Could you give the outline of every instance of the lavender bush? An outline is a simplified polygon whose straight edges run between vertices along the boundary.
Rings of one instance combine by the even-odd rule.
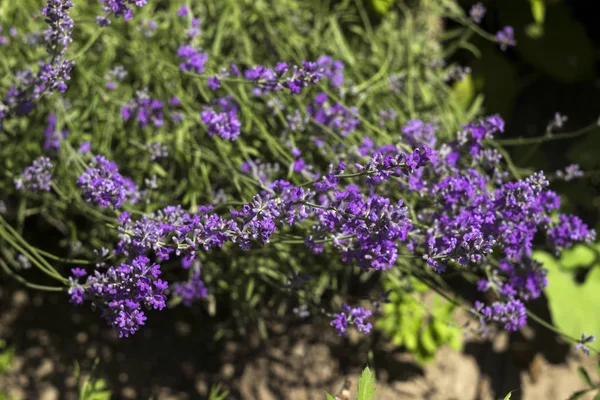
[[[486,334],[494,327],[514,331],[524,327],[530,318],[526,303],[540,297],[548,284],[546,267],[532,256],[541,248],[558,255],[562,250],[595,240],[595,232],[576,216],[560,213],[561,202],[543,171],[526,171],[515,166],[497,139],[505,132],[501,115],[483,115],[476,100],[466,108],[450,86],[469,70],[443,62],[469,35],[442,37],[430,27],[443,16],[459,22],[463,32],[479,34],[505,50],[518,44],[511,26],[490,34],[476,25],[486,13],[482,5],[465,13],[452,1],[422,1],[418,7],[392,9],[376,27],[358,17],[344,4],[329,4],[326,13],[310,2],[219,2],[101,1],[97,4],[50,0],[42,8],[34,1],[10,8],[0,23],[18,21],[17,33],[3,45],[0,115],[1,195],[7,209],[0,215],[1,267],[5,273],[32,289],[65,292],[64,307],[92,307],[121,338],[137,334],[157,314],[177,305],[230,309],[232,322],[240,329],[264,327],[266,315],[326,321],[341,336],[353,328],[366,335],[378,328],[409,349],[431,355],[440,344],[456,342],[456,332],[441,331],[455,307],[463,307],[473,316],[475,333]],[[449,302],[439,307],[438,321],[403,317],[401,310],[420,293],[433,292]],[[458,274],[482,292],[481,300],[468,304],[445,280]],[[34,241],[24,226],[34,218],[54,237],[67,238],[48,245]],[[35,268],[25,273],[19,266],[18,257],[25,257]],[[580,171],[570,166],[562,175],[576,178]]]

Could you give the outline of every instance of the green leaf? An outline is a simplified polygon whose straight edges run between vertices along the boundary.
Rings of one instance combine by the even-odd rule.
[[[530,0],[531,7],[531,11],[535,22],[538,24],[543,24],[545,19],[545,7],[544,0]]]
[[[503,400],[510,400],[512,396],[512,391],[510,391],[504,398]]]
[[[420,336],[420,342],[423,349],[428,354],[434,354],[438,347],[434,339],[431,327],[428,326],[424,328]]]
[[[600,337],[600,319],[596,318],[598,294],[600,290],[600,266],[596,263],[587,276],[585,282],[581,284],[576,281],[574,268],[565,268],[563,264],[566,260],[565,256],[558,260],[548,253],[539,251],[534,253],[534,258],[543,264],[547,271],[548,286],[545,290],[548,300],[553,323],[565,334],[578,338],[584,332]],[[576,252],[581,251],[577,248]],[[576,263],[572,260],[568,261]]]
[[[462,80],[458,80],[453,86],[452,91],[458,102],[458,103],[463,110],[467,110],[474,98],[476,93],[474,81],[471,74],[466,74]]]
[[[381,15],[386,15],[389,10],[393,4],[395,0],[371,0],[372,6],[375,11]]]
[[[538,39],[542,37],[544,33],[544,29],[542,24],[533,23],[526,26],[525,30],[528,36],[532,38],[533,39]]]
[[[569,268],[582,268],[591,267],[597,260],[597,253],[591,248],[586,245],[578,245],[569,249],[565,249],[561,254],[560,263],[562,267]]]
[[[589,392],[593,390],[591,389],[587,389],[579,391],[578,391],[572,394],[568,399],[569,400],[576,400],[580,399]]]
[[[358,400],[372,400],[375,393],[375,376],[371,371],[368,366],[363,370],[359,383],[358,390]]]
[[[326,396],[326,400],[336,400],[335,397],[326,392],[325,391]]]
[[[587,386],[592,387],[594,386],[589,375],[586,370],[582,367],[580,366],[577,371],[581,378]]]

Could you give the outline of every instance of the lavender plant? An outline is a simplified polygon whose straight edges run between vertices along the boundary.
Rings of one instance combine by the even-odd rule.
[[[10,44],[11,63],[4,64],[1,147],[0,191],[8,211],[0,216],[1,259],[2,271],[33,289],[65,292],[65,305],[92,307],[120,337],[130,337],[151,321],[152,315],[178,303],[189,306],[209,300],[229,303],[238,327],[263,326],[267,304],[279,304],[277,312],[283,319],[293,308],[327,319],[340,336],[352,328],[369,335],[386,308],[381,306],[381,292],[396,291],[400,298],[416,278],[470,311],[483,333],[494,323],[507,330],[521,329],[528,322],[527,302],[540,297],[548,284],[546,268],[532,257],[541,247],[555,253],[595,239],[595,232],[576,216],[560,213],[560,198],[542,171],[523,174],[495,139],[505,131],[501,115],[482,116],[477,101],[465,109],[447,85],[448,76],[465,75],[469,70],[444,65],[443,60],[467,35],[446,43],[430,28],[432,19],[444,16],[462,23],[464,30],[494,41],[503,49],[517,44],[510,26],[496,34],[486,33],[477,24],[485,12],[481,7],[468,15],[452,1],[424,1],[415,9],[403,5],[389,12],[376,28],[365,19],[350,20],[347,4],[332,5],[329,14],[316,14],[315,4],[280,2],[226,2],[186,5],[180,2],[101,1],[104,13],[95,24],[96,8],[63,0],[50,0],[41,11],[32,4],[11,13],[45,16],[45,29],[32,23],[18,31],[32,30]],[[50,254],[22,230],[29,218],[42,220],[49,232],[83,243],[77,254],[67,245]],[[466,304],[444,283],[448,274],[459,274],[495,299]],[[378,284],[359,297],[350,287],[350,281],[374,278]],[[26,257],[44,277],[20,272],[16,254]],[[46,52],[39,70],[18,54],[29,47],[25,54]],[[154,21],[151,38],[137,22]],[[383,329],[393,336],[395,320],[388,318]],[[576,178],[577,170],[569,167],[562,176]],[[331,288],[342,298],[330,297]]]

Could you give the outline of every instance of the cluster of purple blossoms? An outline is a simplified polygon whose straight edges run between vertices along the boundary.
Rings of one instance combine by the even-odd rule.
[[[482,3],[475,3],[471,8],[469,12],[469,16],[471,20],[477,24],[481,23],[487,11],[485,7]]]
[[[208,293],[207,289],[203,281],[200,277],[199,271],[195,271],[192,276],[187,281],[179,282],[171,286],[172,294],[181,298],[182,304],[188,307],[192,306],[193,303],[199,300],[207,297]]]
[[[504,323],[507,329],[516,329],[525,323],[526,315],[523,302],[538,298],[547,284],[546,272],[542,266],[531,259],[535,237],[541,233],[546,235],[549,245],[557,250],[570,247],[574,242],[591,242],[596,234],[575,216],[559,215],[558,222],[552,222],[551,214],[561,206],[558,194],[548,190],[549,182],[541,172],[517,181],[507,181],[507,175],[498,173],[502,159],[500,154],[484,147],[484,141],[492,139],[495,133],[504,129],[503,121],[496,115],[480,121],[465,125],[455,141],[440,146],[436,158],[429,164],[409,175],[405,187],[431,202],[432,207],[420,209],[413,231],[416,236],[408,241],[409,250],[422,252],[426,263],[441,273],[449,266],[462,265],[477,269],[485,264],[491,253],[500,255],[501,260],[488,279],[479,282],[478,287],[482,292],[494,287],[502,299],[491,306],[478,305],[476,310],[484,321],[498,321]],[[408,125],[420,133],[423,125],[413,121]],[[415,138],[417,142],[428,141],[425,137]],[[474,164],[481,165],[480,169],[474,169]]]
[[[508,331],[516,331],[526,325],[527,319],[526,309],[523,303],[517,299],[513,299],[506,302],[494,302],[491,306],[487,306],[477,300],[474,305],[474,312],[480,315],[480,323],[484,326],[488,321],[492,321],[504,324],[504,328]]]
[[[355,235],[354,243],[340,238],[336,245],[341,248],[347,261],[358,260],[365,268],[372,267],[380,269],[390,267],[397,252],[397,241],[405,240],[411,227],[406,208],[402,204],[392,205],[389,199],[375,196],[366,198],[354,189],[334,193],[334,199],[329,205],[324,202],[317,204],[311,203],[315,193],[309,189],[302,188],[285,181],[276,181],[268,185],[268,190],[257,195],[238,211],[232,210],[228,219],[211,212],[212,207],[200,207],[197,213],[192,215],[186,213],[179,207],[168,207],[155,214],[146,215],[135,222],[126,213],[122,214],[120,242],[117,247],[120,254],[140,254],[151,250],[160,260],[166,260],[173,254],[192,260],[198,250],[222,247],[226,242],[235,243],[244,250],[252,249],[254,242],[264,246],[279,227],[292,226],[312,215],[318,218],[313,232],[339,237]],[[325,190],[335,187],[335,175],[324,178],[330,184],[314,185]],[[419,150],[412,154],[420,154],[410,158],[422,158]],[[315,243],[308,243],[315,251]]]
[[[140,128],[146,128],[150,123],[155,127],[160,127],[164,125],[164,103],[159,100],[151,98],[146,88],[146,90],[136,92],[136,96],[125,106],[121,108],[121,116],[126,122],[134,116],[137,121]]]
[[[70,73],[74,65],[73,62],[64,57],[66,46],[70,43],[73,26],[73,22],[68,11],[74,4],[68,0],[48,0],[46,6],[42,9],[42,13],[48,26],[43,35],[50,61],[39,60],[37,73],[30,67],[16,74],[16,83],[9,90],[6,96],[6,104],[0,110],[0,120],[13,113],[18,116],[22,116],[31,112],[36,102],[45,94],[57,91],[62,93],[68,88],[66,83],[70,78]]]
[[[142,308],[160,310],[165,307],[166,297],[165,292],[168,288],[168,284],[158,278],[161,273],[159,264],[151,263],[149,258],[142,256],[137,256],[131,262],[108,268],[104,273],[96,269],[93,275],[88,275],[84,284],[79,284],[79,279],[87,275],[86,271],[75,267],[72,271],[70,294],[72,303],[80,304],[87,300],[91,302],[93,309],[99,309],[102,316],[115,331],[122,337],[128,337],[136,332],[140,326],[144,325],[147,318]]]
[[[579,217],[572,215],[559,214],[557,223],[551,223],[547,233],[549,243],[558,253],[563,249],[571,247],[575,242],[584,242],[589,243],[594,241],[596,236],[596,232],[588,227]]]
[[[186,60],[179,64],[180,70],[188,72],[193,72],[197,74],[202,74],[205,70],[205,64],[208,59],[208,54],[205,52],[201,52],[201,49],[198,49],[191,45],[188,44],[180,46],[177,53],[178,57],[182,58]]]
[[[201,20],[198,18],[192,16],[191,20],[191,24],[189,28],[185,31],[186,35],[191,39],[201,34],[200,23],[201,25]]]
[[[133,6],[140,7],[144,6],[147,2],[147,0],[100,0],[100,2],[104,4],[103,6],[104,16],[98,16],[96,20],[99,26],[108,26],[111,22],[109,17],[112,16],[118,18],[122,17],[125,21],[131,20],[133,17]]]
[[[362,307],[351,307],[346,304],[342,304],[342,312],[335,314],[331,324],[336,330],[338,335],[343,336],[347,331],[348,324],[355,325],[358,331],[365,334],[369,334],[373,326],[367,319],[372,315],[372,310],[367,310]]]
[[[188,6],[187,5],[183,5],[178,9],[177,14],[180,17],[184,17],[188,15],[190,11]]]
[[[62,51],[72,40],[71,36],[74,24],[73,20],[70,16],[69,9],[73,7],[73,2],[69,0],[48,0],[46,6],[42,9],[42,13],[45,17],[45,22],[49,25],[43,32],[46,45],[49,53],[54,54],[62,53]]]
[[[206,126],[206,130],[209,136],[218,136],[224,139],[234,141],[240,135],[241,123],[238,118],[238,105],[231,96],[227,96],[219,98],[214,101],[212,106],[205,107],[201,114],[202,121]]]
[[[56,125],[56,115],[52,112],[48,117],[48,123],[44,132],[45,138],[43,148],[45,151],[54,150],[58,150],[60,147],[61,141],[66,139],[70,135],[70,131],[66,129],[62,130],[62,132],[58,132]]]
[[[119,172],[116,164],[106,159],[105,157],[98,155],[91,162],[88,168],[78,179],[78,185],[83,189],[83,196],[85,200],[98,206],[106,208],[111,207],[115,209],[119,208],[123,202],[128,201],[134,204],[139,198],[139,194],[136,185],[128,178],[123,177]]]
[[[50,191],[51,187],[51,181],[52,177],[51,172],[53,165],[49,158],[42,156],[32,162],[30,166],[25,169],[19,177],[15,179],[15,185],[18,190],[28,190],[33,192],[44,191]]]
[[[388,198],[377,196],[363,196],[356,187],[351,186],[345,190],[335,192],[331,201],[325,209],[317,209],[313,212],[317,215],[318,221],[312,228],[311,235],[307,238],[306,243],[315,253],[322,252],[324,239],[332,238],[334,246],[340,249],[344,263],[355,261],[362,269],[369,269],[384,270],[389,268],[395,263],[398,253],[398,244],[406,240],[413,225],[408,216],[409,212],[400,199],[395,205]]]
[[[495,34],[496,38],[500,46],[501,50],[505,51],[509,47],[514,47],[517,43],[514,36],[514,28],[510,26],[506,26]]]
[[[360,124],[360,119],[358,119],[358,110],[354,107],[348,109],[339,103],[331,104],[326,93],[320,93],[315,98],[312,103],[307,106],[307,111],[310,116],[316,123],[332,130],[336,133],[344,137],[355,131]]]
[[[578,164],[572,164],[568,166],[563,170],[565,171],[561,170],[556,171],[555,176],[557,178],[566,181],[570,181],[585,176],[584,172]]]
[[[329,56],[321,56],[317,61],[317,65],[322,68],[322,72],[325,77],[329,79],[332,87],[339,87],[343,85],[344,79],[344,66],[342,61],[338,60],[334,60]]]
[[[263,66],[259,66],[246,70],[244,75],[246,79],[257,83],[257,86],[253,92],[257,95],[274,91],[279,91],[287,88],[291,94],[299,94],[301,90],[310,84],[315,84],[319,82],[323,75],[323,70],[316,62],[302,61],[302,66],[291,66],[287,63],[279,61],[273,70]]]

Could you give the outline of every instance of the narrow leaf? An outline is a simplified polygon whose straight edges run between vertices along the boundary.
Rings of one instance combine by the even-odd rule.
[[[592,390],[590,389],[586,389],[584,390],[578,391],[572,394],[568,399],[569,400],[576,400],[580,399],[589,392]]]
[[[589,388],[594,386],[589,375],[586,370],[582,367],[579,367],[578,369],[578,373],[581,378]]]

